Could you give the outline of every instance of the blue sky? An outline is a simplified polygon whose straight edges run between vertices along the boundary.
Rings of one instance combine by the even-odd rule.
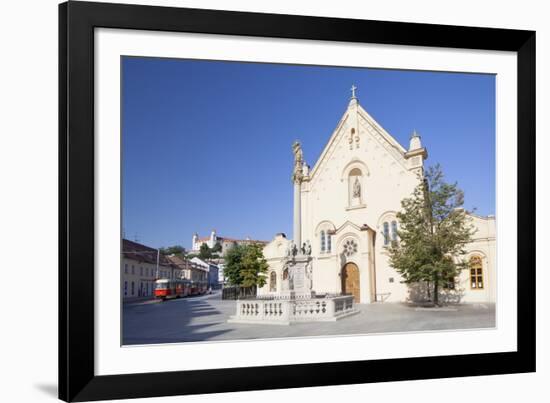
[[[214,228],[221,235],[237,238],[271,239],[277,231],[292,236],[292,188],[290,178],[292,163],[291,143],[298,138],[302,142],[305,160],[313,166],[348,104],[351,84],[358,86],[357,95],[362,106],[406,148],[413,128],[418,131],[429,153],[427,165],[441,163],[447,180],[456,181],[465,192],[466,209],[476,208],[480,215],[495,214],[495,78],[491,75],[266,64],[126,57],[122,59],[123,228],[125,236],[154,247],[179,244],[189,248],[193,231],[205,236]]]

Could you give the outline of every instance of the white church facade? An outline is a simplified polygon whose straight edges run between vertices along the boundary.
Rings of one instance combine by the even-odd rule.
[[[390,242],[396,239],[398,226],[397,213],[401,208],[401,200],[410,196],[422,175],[428,152],[422,145],[420,136],[414,131],[407,150],[393,138],[359,103],[353,87],[351,101],[317,161],[311,169],[304,161],[299,180],[294,177],[295,203],[294,242],[299,245],[306,241],[310,245],[312,262],[311,279],[313,289],[316,293],[339,294],[353,294],[355,303],[396,302],[415,300],[425,289],[424,285],[410,286],[402,283],[400,275],[390,266],[388,252]],[[495,218],[470,215],[476,231],[473,241],[466,246],[467,255],[463,257],[470,262],[469,270],[464,270],[456,282],[444,288],[442,297],[459,302],[494,302],[496,297],[496,259]],[[292,241],[280,234],[264,247],[264,254],[269,264],[267,284],[258,290],[259,295],[280,294],[288,275],[284,258]]]

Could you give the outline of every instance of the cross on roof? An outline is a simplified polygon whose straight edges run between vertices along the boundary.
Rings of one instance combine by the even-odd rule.
[[[357,88],[355,85],[352,85],[351,89],[352,93],[352,99],[355,99],[356,97],[355,90],[356,92]]]

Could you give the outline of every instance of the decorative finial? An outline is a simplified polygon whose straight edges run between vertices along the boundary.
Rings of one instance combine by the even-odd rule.
[[[415,128],[412,133],[410,139],[409,151],[412,150],[421,149],[422,147],[420,135],[417,132]]]
[[[351,99],[356,99],[356,95],[355,90],[356,92],[357,88],[355,85],[352,85],[351,89],[352,95]]]

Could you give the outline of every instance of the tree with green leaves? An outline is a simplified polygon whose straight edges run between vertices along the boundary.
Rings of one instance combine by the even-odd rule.
[[[268,265],[266,260],[263,255],[262,245],[254,244],[243,245],[235,244],[225,253],[225,260],[224,275],[230,284],[245,287],[262,287],[266,282],[266,276]]]
[[[461,258],[466,252],[464,248],[465,244],[471,241],[474,229],[465,210],[463,209],[464,197],[463,191],[458,188],[457,183],[452,184],[444,182],[444,176],[441,168],[438,164],[427,169],[424,176],[410,197],[401,201],[402,209],[397,215],[400,225],[398,232],[399,240],[392,242],[389,249],[390,263],[401,275],[404,283],[409,284],[424,282],[428,285],[428,290],[432,286],[433,303],[439,306],[439,293],[441,284],[453,283],[462,270],[467,268],[467,263]]]
[[[184,247],[180,245],[172,245],[174,246],[165,247],[161,247],[160,249],[160,253],[164,255],[178,255],[183,256],[187,253]]]
[[[211,250],[206,243],[202,243],[199,250],[199,254],[198,257],[202,260],[207,260],[212,258],[212,252]]]
[[[222,246],[220,242],[216,242],[216,243],[212,249],[210,250],[214,253],[218,253],[222,251]]]

